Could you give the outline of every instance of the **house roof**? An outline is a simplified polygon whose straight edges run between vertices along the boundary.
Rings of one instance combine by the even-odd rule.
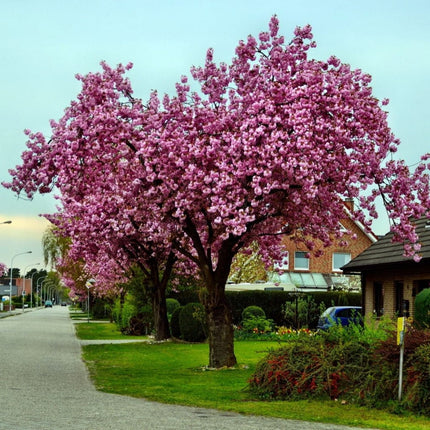
[[[403,243],[392,243],[393,233],[389,232],[384,236],[344,266],[342,268],[344,273],[358,272],[378,266],[400,263],[408,263],[413,262],[413,258],[403,256],[404,251],[403,247]],[[430,259],[430,222],[427,217],[423,217],[415,222],[417,232],[421,246],[420,254],[423,260]]]

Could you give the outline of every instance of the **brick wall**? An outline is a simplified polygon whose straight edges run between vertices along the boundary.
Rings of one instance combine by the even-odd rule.
[[[375,308],[374,297],[374,287],[375,283],[381,283],[383,288],[383,301],[384,315],[391,317],[396,316],[396,290],[395,285],[399,283],[403,285],[403,300],[409,301],[409,316],[413,318],[414,314],[414,304],[415,296],[419,291],[419,285],[425,281],[430,281],[430,267],[423,265],[421,266],[414,262],[415,265],[409,265],[405,267],[401,265],[387,267],[386,269],[378,269],[378,271],[365,273],[365,286],[366,290],[365,299],[365,314],[368,316],[373,314]]]
[[[332,257],[334,252],[347,253],[351,253],[351,259],[355,257],[370,246],[372,241],[351,219],[347,218],[341,222],[345,229],[350,231],[357,236],[357,240],[346,236],[342,239],[348,241],[348,247],[343,247],[339,245],[339,241],[335,242],[331,247],[324,248],[320,241],[316,241],[316,246],[315,250],[321,249],[324,252],[322,256],[318,257],[310,253],[309,268],[309,272],[320,273],[333,273],[333,264]],[[289,271],[294,271],[294,255],[296,251],[308,252],[308,250],[304,244],[296,244],[290,237],[284,238],[284,245],[289,254]]]

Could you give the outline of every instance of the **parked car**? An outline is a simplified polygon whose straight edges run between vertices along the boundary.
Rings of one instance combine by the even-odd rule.
[[[361,307],[353,306],[337,306],[326,309],[320,317],[318,323],[317,328],[321,330],[327,330],[332,326],[338,324],[343,326],[347,326],[351,324],[363,324],[362,309]]]
[[[53,306],[52,301],[48,300],[46,300],[45,303],[45,308],[50,307],[52,308]]]

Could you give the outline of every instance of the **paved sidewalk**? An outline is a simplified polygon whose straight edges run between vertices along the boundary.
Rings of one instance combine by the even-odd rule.
[[[296,430],[349,430],[354,428],[304,422],[256,417],[204,409],[161,404],[124,396],[107,394],[96,391],[90,380],[85,366],[81,359],[81,351],[80,342],[76,339],[72,322],[68,316],[68,308],[57,306],[53,308],[35,310],[0,320],[0,429],[33,430],[69,429],[74,430],[102,430],[173,429],[178,430],[198,429],[231,430],[254,429],[277,430],[281,429]]]

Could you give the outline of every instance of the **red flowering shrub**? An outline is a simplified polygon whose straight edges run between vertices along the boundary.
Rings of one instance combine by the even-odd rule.
[[[400,348],[396,340],[396,332],[381,326],[372,333],[370,327],[360,331],[352,329],[337,328],[328,333],[321,333],[314,336],[296,336],[294,340],[287,341],[281,349],[273,351],[257,365],[256,369],[249,381],[250,392],[261,398],[283,400],[305,398],[326,398],[353,401],[369,406],[389,408],[394,406],[397,411],[399,407],[430,416],[430,331],[422,331],[410,327],[406,334],[405,341],[403,390],[402,402],[398,403],[399,354]]]
[[[405,335],[404,370],[402,403],[405,408],[423,414],[430,415],[430,331],[424,331],[409,327]],[[364,403],[373,406],[379,406],[398,399],[399,360],[400,348],[397,344],[396,334],[394,331],[390,337],[383,341],[377,342],[372,359],[373,364],[368,373],[366,383],[362,384],[361,398]]]
[[[407,378],[404,390],[404,403],[408,408],[425,415],[430,416],[430,343],[426,343],[418,347],[409,361],[410,365],[407,369]]]
[[[258,364],[255,372],[249,381],[250,391],[262,398],[277,399],[286,399],[318,397],[324,397],[334,399],[340,396],[349,397],[355,390],[357,382],[362,378],[362,374],[366,367],[363,363],[367,364],[369,357],[369,350],[367,345],[354,342],[341,343],[337,344],[326,342],[324,337],[315,336],[306,338],[298,339],[294,342],[288,343],[280,349],[272,352]]]

